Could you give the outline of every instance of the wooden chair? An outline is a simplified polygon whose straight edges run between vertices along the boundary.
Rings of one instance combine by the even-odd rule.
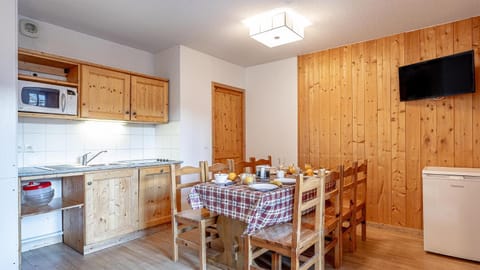
[[[342,239],[348,242],[352,251],[355,251],[356,247],[355,218],[355,204],[357,197],[356,180],[356,176],[357,162],[353,162],[352,166],[345,169],[344,168],[342,180],[341,178],[340,190],[342,198]],[[344,243],[342,243],[342,253],[344,249]]]
[[[341,180],[343,176],[343,166],[339,166],[337,171],[333,171],[329,173],[325,180],[325,214],[324,229],[325,241],[324,254],[326,257],[328,253],[333,252],[333,264],[334,268],[339,268],[341,265],[341,255],[342,249],[341,232],[342,228],[341,224],[342,210],[342,193],[340,190],[341,184]],[[305,227],[314,228],[314,214],[310,212],[303,217]]]
[[[215,163],[209,166],[208,167],[208,162],[205,161],[204,163],[205,169],[204,167],[205,173],[205,177],[204,181],[208,181],[214,178],[214,174],[219,173],[228,173],[232,171],[231,168],[231,161],[229,160],[226,161],[228,162],[227,164],[223,163]]]
[[[232,171],[238,174],[246,172],[249,173],[255,173],[255,166],[253,162],[249,161],[242,161],[236,162],[232,160],[231,162],[232,166],[231,164]]]
[[[254,157],[250,157],[249,160],[252,164],[253,162],[253,167],[255,170],[255,166],[260,165],[265,165],[272,166],[272,159],[271,155],[267,155],[269,156],[265,159],[257,159]]]
[[[365,159],[362,164],[357,167],[356,174],[356,190],[357,192],[355,208],[355,225],[362,225],[361,234],[362,241],[366,241],[366,207],[367,185],[367,175],[368,163]],[[355,247],[356,249],[356,244]]]
[[[324,211],[325,193],[324,189],[325,177],[311,177],[305,180],[302,175],[297,175],[294,199],[293,218],[293,223],[284,223],[264,228],[244,237],[245,241],[244,249],[245,263],[245,269],[251,269],[256,268],[252,263],[253,259],[269,250],[273,252],[272,257],[272,269],[281,269],[281,256],[286,256],[291,258],[291,269],[295,270],[300,269],[307,269],[315,264],[315,269],[324,269],[324,258],[323,254],[324,242],[323,226],[324,222]],[[302,226],[302,211],[312,208],[315,208],[314,228],[312,229]],[[302,196],[303,192],[316,190],[317,196],[309,201],[303,201]],[[315,250],[312,257],[307,257],[301,254],[313,245]],[[299,264],[302,260],[302,265]]]
[[[181,190],[185,188],[189,188],[197,184],[202,183],[206,179],[205,174],[205,162],[199,162],[199,167],[186,166],[181,168],[177,168],[172,163],[171,168],[171,191],[170,195],[172,220],[172,234],[173,252],[172,259],[178,262],[178,246],[181,245],[198,250],[200,262],[199,269],[206,269],[206,245],[215,239],[217,235],[211,235],[207,236],[207,227],[214,225],[216,223],[217,215],[203,208],[198,210],[184,210],[179,212],[177,208],[177,194],[181,194]],[[180,183],[181,177],[187,175],[196,179],[194,182]]]

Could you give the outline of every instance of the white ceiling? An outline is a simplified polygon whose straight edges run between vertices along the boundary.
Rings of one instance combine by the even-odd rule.
[[[242,66],[249,66],[286,58],[311,52],[353,43],[461,19],[480,15],[480,0],[297,0],[149,0],[83,0],[79,1],[67,0],[18,0],[20,14],[29,17],[61,26],[139,49],[155,53],[176,45],[183,45]],[[305,29],[305,40],[273,48],[268,48],[248,37],[248,29],[242,24],[242,20],[259,13],[281,7],[291,8],[311,21],[312,25]]]

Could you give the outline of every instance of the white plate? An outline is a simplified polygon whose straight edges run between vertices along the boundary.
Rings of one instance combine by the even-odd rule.
[[[248,186],[251,189],[261,191],[268,191],[273,190],[277,188],[278,188],[278,186],[273,184],[265,183],[255,183],[257,184],[252,184]]]
[[[275,178],[277,179],[273,179],[280,182],[283,184],[294,184],[296,183],[296,179],[292,178]]]
[[[216,182],[214,178],[213,180],[210,181],[213,183],[219,185],[228,185],[233,184],[233,181],[232,180],[228,180],[223,182]]]

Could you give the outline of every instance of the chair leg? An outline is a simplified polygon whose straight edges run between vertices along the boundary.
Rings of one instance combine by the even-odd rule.
[[[335,238],[337,239],[337,243],[334,248],[334,268],[338,268],[341,266],[342,248],[343,243],[341,235],[341,227],[338,227],[337,225],[337,229],[335,231]]]
[[[273,253],[272,256],[272,265],[271,269],[274,270],[281,270],[282,268],[282,259],[281,255],[277,253]]]
[[[176,262],[178,261],[178,246],[177,242],[178,230],[178,223],[176,220],[175,216],[173,216],[172,219],[172,250],[172,260]]]
[[[291,254],[291,270],[295,270],[300,269],[300,267],[299,254],[296,254],[296,253],[294,250]]]
[[[366,241],[366,208],[365,206],[362,210],[362,220],[361,224],[362,228],[362,241]]]
[[[200,230],[199,249],[200,269],[202,270],[206,270],[207,267],[205,266],[207,265],[206,256],[207,251],[206,250],[206,229],[205,222],[201,221],[203,222],[200,222],[199,230]]]
[[[252,260],[252,249],[251,245],[250,236],[249,235],[245,235],[244,237],[243,235],[244,241],[244,270],[249,270]]]
[[[351,223],[352,221],[350,234],[351,236],[351,240],[352,252],[354,252],[356,251],[357,235],[357,222],[356,217],[357,211],[356,211],[352,214]]]

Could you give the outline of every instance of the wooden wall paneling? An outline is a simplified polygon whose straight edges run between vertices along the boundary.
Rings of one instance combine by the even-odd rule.
[[[341,137],[340,130],[341,126],[340,117],[341,113],[340,96],[341,79],[340,68],[340,49],[329,49],[330,55],[330,72],[329,93],[330,115],[329,127],[330,131],[330,153],[329,168],[336,168],[341,162]]]
[[[480,167],[480,17],[472,18],[472,47],[475,53],[475,65],[476,87],[476,91],[473,95],[472,105],[473,113],[473,167]]]
[[[307,119],[310,130],[299,129],[299,138],[308,138],[310,147],[316,148],[318,144],[319,163],[325,166],[336,166],[335,162],[339,160],[338,145],[340,146],[340,161],[348,161],[349,154],[355,160],[369,158],[368,211],[368,220],[378,222],[422,229],[422,181],[421,172],[424,166],[430,165],[443,166],[480,166],[480,133],[480,59],[480,17],[474,18],[342,47],[315,53],[310,57],[317,57],[319,61],[311,63],[315,68],[299,62],[306,70],[304,78],[299,77],[299,87],[306,82],[310,72],[318,73],[318,92],[313,91],[307,96],[321,107],[316,111],[312,111],[298,117]],[[475,49],[477,93],[460,95],[435,100],[431,99],[403,102],[399,101],[398,67],[404,65],[468,50]],[[311,126],[318,126],[321,130],[316,134],[311,133]],[[340,143],[338,144],[338,121],[340,121]],[[299,94],[307,92],[299,88]],[[307,149],[312,153],[317,149]],[[335,105],[340,103],[340,110]]]
[[[376,50],[377,46],[377,41],[366,41],[365,58],[365,98],[364,102],[365,110],[365,155],[368,160],[369,184],[369,190],[367,190],[367,195],[369,199],[367,202],[367,214],[370,220],[382,223],[384,218],[379,211],[382,207],[381,197],[386,195],[382,193],[382,180],[378,179],[378,171],[377,148],[378,147],[377,136],[378,121],[377,114],[377,54]]]
[[[437,166],[444,166],[448,167],[454,165],[454,110],[454,97],[446,97],[437,102],[437,114],[436,118],[437,122],[436,129],[436,144]],[[436,58],[453,54],[453,24],[447,24],[435,27],[436,47]]]
[[[390,47],[389,38],[385,38],[377,40],[377,94],[377,136],[377,152],[378,164],[377,168],[378,172],[377,176],[378,188],[381,195],[379,198],[379,208],[378,210],[382,219],[382,223],[391,224],[391,185],[391,151],[392,147],[391,136],[391,108],[390,101],[391,97],[390,80]]]
[[[352,69],[351,46],[345,46],[340,49],[340,70],[341,76],[340,80],[341,92],[341,99],[340,103],[341,107],[341,144],[342,162],[347,164],[353,162],[353,131],[352,92]]]
[[[313,73],[309,80],[309,107],[310,113],[308,118],[309,120],[309,124],[311,127],[311,134],[312,138],[310,142],[311,147],[308,149],[309,153],[309,158],[308,163],[316,167],[320,166],[320,157],[321,153],[317,150],[320,149],[320,133],[323,127],[320,124],[319,118],[322,113],[322,107],[320,106],[321,102],[320,97],[320,68],[321,68],[319,56],[318,55],[314,55],[311,60]],[[306,162],[304,163],[298,165],[303,166]]]
[[[472,94],[464,94],[462,95],[458,95],[454,97],[454,117],[455,125],[454,129],[455,143],[455,161],[454,165],[457,167],[471,167],[473,164],[473,139],[472,135],[473,131],[472,122],[473,124],[472,110],[466,108],[472,108]],[[466,51],[472,49],[472,20],[470,19],[453,23],[454,31],[454,52],[456,53]]]
[[[297,163],[304,163],[307,161],[309,150],[309,140],[308,140],[310,132],[308,124],[308,107],[309,93],[309,89],[306,83],[305,84],[307,72],[306,62],[308,57],[312,57],[311,53],[310,55],[301,56],[297,57],[298,65],[298,82],[297,80],[298,88],[298,148]],[[277,157],[280,159],[283,157]]]
[[[421,101],[423,102],[420,114],[421,134],[421,144],[420,160],[421,168],[428,166],[437,165],[436,145],[437,129],[436,108],[437,100],[433,99],[426,99]],[[432,59],[436,57],[436,47],[435,28],[428,28],[426,29],[420,30],[420,57],[423,61]],[[419,185],[420,190],[422,190],[423,185]]]
[[[405,154],[405,102],[400,102],[399,97],[399,88],[398,67],[404,64],[404,34],[400,34],[389,38],[390,60],[390,85],[391,93],[390,97],[391,103],[391,143],[392,147],[391,160],[392,180],[391,203],[392,210],[391,215],[391,224],[401,226],[406,226],[406,181],[405,177],[406,173]]]
[[[422,108],[423,100],[406,102],[406,187],[407,192],[406,203],[406,226],[416,228],[422,228],[422,218],[421,183],[421,171],[420,158],[421,136],[420,127],[421,129],[420,114]],[[405,33],[405,64],[415,63],[420,61],[420,34],[419,30],[414,32]]]
[[[319,165],[322,166],[331,168],[330,165],[330,144],[329,146],[330,138],[329,122],[330,116],[329,89],[330,74],[329,69],[329,51],[327,50],[319,53],[320,67],[320,109],[319,121],[320,127],[320,137],[313,139],[319,140],[319,144],[320,156]]]
[[[364,81],[365,79],[365,61],[364,57],[365,51],[365,43],[358,43],[353,45],[352,46],[352,82],[353,100],[352,105],[353,113],[352,115],[353,125],[352,129],[353,133],[353,156],[354,160],[362,160],[366,158],[365,153],[365,106],[364,101],[365,95],[364,91],[365,85]]]

